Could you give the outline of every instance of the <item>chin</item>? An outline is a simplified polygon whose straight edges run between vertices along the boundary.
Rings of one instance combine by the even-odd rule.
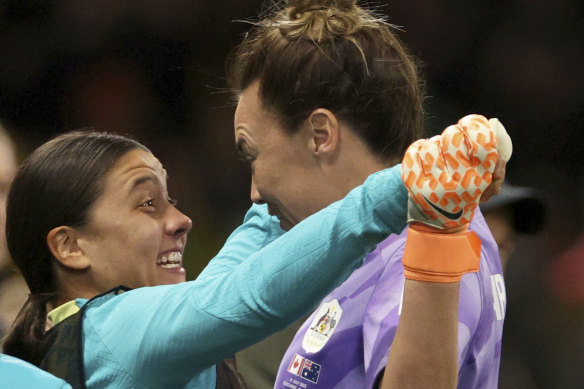
[[[282,220],[280,220],[280,224],[279,222],[281,228],[286,231],[290,230],[294,225],[286,221]]]
[[[294,220],[292,221],[288,219],[279,218],[279,222],[280,226],[283,230],[288,231],[293,228],[293,227],[299,223],[299,221]]]

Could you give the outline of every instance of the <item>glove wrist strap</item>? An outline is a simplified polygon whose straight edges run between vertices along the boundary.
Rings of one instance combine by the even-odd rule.
[[[404,274],[407,279],[434,282],[458,282],[464,274],[478,271],[479,267],[481,244],[480,238],[472,231],[466,231],[451,233],[440,233],[432,232],[427,228],[420,228],[416,226],[409,226],[404,255],[402,260],[404,267]]]

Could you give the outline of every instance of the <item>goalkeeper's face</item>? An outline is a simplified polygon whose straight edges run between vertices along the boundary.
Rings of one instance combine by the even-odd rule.
[[[235,141],[241,158],[251,164],[251,199],[254,203],[261,204],[267,203],[270,214],[279,218],[281,227],[287,230],[302,220],[341,197],[323,174],[322,162],[316,154],[318,139],[315,139],[315,133],[309,125],[302,125],[300,129],[294,133],[290,133],[285,130],[276,116],[262,106],[258,93],[258,84],[254,83],[241,94],[235,115]]]

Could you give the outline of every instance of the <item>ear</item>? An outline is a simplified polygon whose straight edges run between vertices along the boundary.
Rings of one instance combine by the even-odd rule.
[[[339,122],[335,114],[328,109],[318,108],[312,112],[308,119],[308,123],[310,127],[311,135],[311,145],[316,155],[325,156],[333,155],[340,143],[340,129]]]
[[[71,269],[82,270],[89,267],[89,262],[78,243],[78,232],[73,228],[66,226],[61,226],[53,229],[47,234],[47,244],[54,257],[63,266]]]

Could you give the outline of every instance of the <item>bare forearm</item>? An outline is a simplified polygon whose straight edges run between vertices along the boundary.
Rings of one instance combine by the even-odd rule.
[[[458,368],[457,353],[458,305],[460,282],[444,283],[425,282],[406,279],[405,283],[402,313],[393,344],[390,351],[387,364],[381,385],[381,389],[433,388],[437,389],[456,388]]]

